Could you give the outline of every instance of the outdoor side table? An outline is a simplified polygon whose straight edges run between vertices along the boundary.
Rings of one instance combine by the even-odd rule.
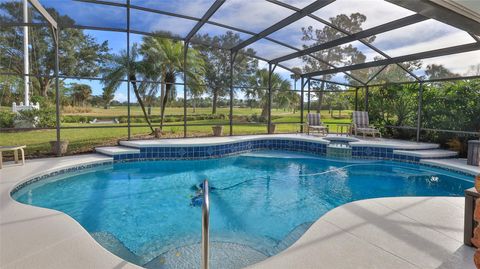
[[[340,129],[339,134],[342,135],[346,135],[346,136],[350,135],[350,132],[351,124],[347,123],[349,124],[345,124],[339,123],[341,124],[336,124],[339,128]]]
[[[0,146],[0,170],[3,166],[3,157],[2,153],[5,151],[13,151],[14,153],[14,159],[15,163],[19,163],[18,152],[20,149],[22,160],[22,165],[24,165],[25,164],[24,149],[26,146],[27,145],[23,145],[21,146]]]

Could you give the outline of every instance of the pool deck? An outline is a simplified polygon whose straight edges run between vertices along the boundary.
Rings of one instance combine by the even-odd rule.
[[[255,265],[250,268],[462,268],[466,269],[474,268],[472,261],[473,249],[463,245],[463,229],[464,199],[449,197],[404,197],[400,198],[384,198],[358,201],[341,206],[323,216],[293,245],[281,253]],[[82,226],[68,216],[58,211],[30,206],[18,203],[10,197],[10,191],[17,185],[30,178],[64,168],[73,167],[83,164],[101,163],[112,161],[112,157],[99,154],[88,154],[65,157],[28,160],[24,166],[7,163],[0,171],[0,268],[140,268],[110,253],[97,243]],[[451,169],[466,168],[462,160],[453,159],[437,160],[435,165],[442,166],[447,162]],[[394,146],[400,144],[405,145],[405,141],[394,142],[390,141],[381,142]],[[471,174],[480,172],[480,167],[468,167]],[[178,141],[197,143],[199,139],[186,139]],[[215,137],[206,143],[215,143]],[[160,141],[172,143],[173,139]],[[419,143],[406,142],[410,145]]]
[[[275,256],[249,267],[254,268],[272,269],[277,268],[346,268],[411,268],[474,269],[473,258],[474,249],[463,245],[463,198],[449,197],[403,197],[401,198],[386,198],[363,200],[343,205],[330,211],[313,224],[301,238],[286,250]]]
[[[328,144],[330,140],[337,140],[339,139],[352,141],[352,145],[359,146],[364,146],[381,147],[397,149],[414,150],[435,149],[440,146],[438,144],[428,143],[420,143],[408,141],[392,139],[374,138],[367,138],[365,139],[356,137],[346,136],[330,135],[326,137],[322,137],[304,134],[276,134],[272,135],[259,135],[237,136],[212,137],[198,138],[161,139],[157,140],[142,140],[120,141],[120,145],[133,148],[137,148],[157,146],[157,147],[166,146],[170,147],[175,146],[183,146],[216,145],[247,141],[251,141],[268,138],[269,139],[292,139],[306,141],[315,141],[313,142]]]

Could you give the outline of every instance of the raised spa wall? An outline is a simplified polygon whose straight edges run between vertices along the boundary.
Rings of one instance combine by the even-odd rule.
[[[173,146],[169,145],[155,146],[145,146],[139,147],[140,153],[130,153],[114,155],[114,161],[120,162],[123,161],[148,160],[166,160],[189,159],[204,159],[213,158],[260,150],[285,150],[290,151],[303,152],[320,156],[327,156],[327,148],[331,142],[327,141],[306,141],[291,139],[260,139],[251,141],[229,142],[225,144],[209,145],[201,145]],[[360,146],[350,145],[348,150],[351,150],[351,158],[394,160],[408,162],[418,162],[421,158],[417,156],[413,156],[394,154],[394,150],[398,150],[402,148],[393,148],[373,146]],[[350,141],[342,141],[347,144]]]

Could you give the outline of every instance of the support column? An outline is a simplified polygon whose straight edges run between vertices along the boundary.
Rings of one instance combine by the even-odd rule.
[[[55,77],[55,85],[56,107],[56,134],[57,148],[56,146],[57,151],[56,153],[57,157],[61,157],[61,147],[60,143],[61,139],[60,128],[60,105],[59,78],[59,38],[60,32],[59,28],[57,28],[53,30],[53,31],[55,47],[55,69],[54,73]]]
[[[359,88],[357,86],[355,89],[355,111],[358,111],[358,92]]]
[[[369,102],[369,86],[366,86],[365,89],[365,109],[364,111],[368,112]]]
[[[301,90],[300,107],[300,124],[301,122],[300,132],[303,133],[304,131],[304,96],[304,79],[305,78],[301,77]]]
[[[184,137],[187,137],[187,89],[188,91],[187,84],[187,58],[189,42],[185,42],[184,44],[183,57],[183,74],[184,94],[183,109],[184,117]]]
[[[273,64],[269,63],[269,67],[268,82],[268,124],[267,128],[269,135],[271,132],[270,128],[271,122],[271,107],[272,95],[271,91],[272,83],[272,71],[273,73],[272,65]]]
[[[23,56],[24,64],[23,68],[24,78],[24,106],[28,107],[30,105],[29,100],[29,46],[29,32],[28,25],[25,25],[29,22],[28,19],[28,0],[23,0],[23,21],[25,24],[23,27],[24,32],[23,41],[23,46],[24,58]]]
[[[229,113],[229,135],[232,136],[233,134],[233,104],[234,98],[233,79],[233,68],[236,55],[237,52],[230,51],[230,70],[229,68],[230,74],[230,94]]]
[[[131,114],[130,85],[130,72],[129,59],[127,62],[127,118],[128,140],[131,140]],[[130,0],[127,0],[127,58],[130,59]]]
[[[308,113],[310,113],[311,105],[311,82],[310,77],[307,81],[308,85],[308,89],[307,102],[307,109]]]
[[[416,139],[417,142],[421,141],[420,140],[421,122],[422,111],[423,101],[423,82],[420,82],[419,85],[418,103],[417,120]]]

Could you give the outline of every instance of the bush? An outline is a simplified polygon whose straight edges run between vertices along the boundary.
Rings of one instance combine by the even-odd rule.
[[[15,114],[9,111],[0,111],[0,128],[13,128],[14,126],[14,120]]]
[[[52,107],[44,107],[40,109],[32,109],[19,111],[17,115],[15,115],[14,120],[22,121],[26,121],[34,124],[35,127],[42,128],[55,127],[56,123],[56,118],[55,109]]]

